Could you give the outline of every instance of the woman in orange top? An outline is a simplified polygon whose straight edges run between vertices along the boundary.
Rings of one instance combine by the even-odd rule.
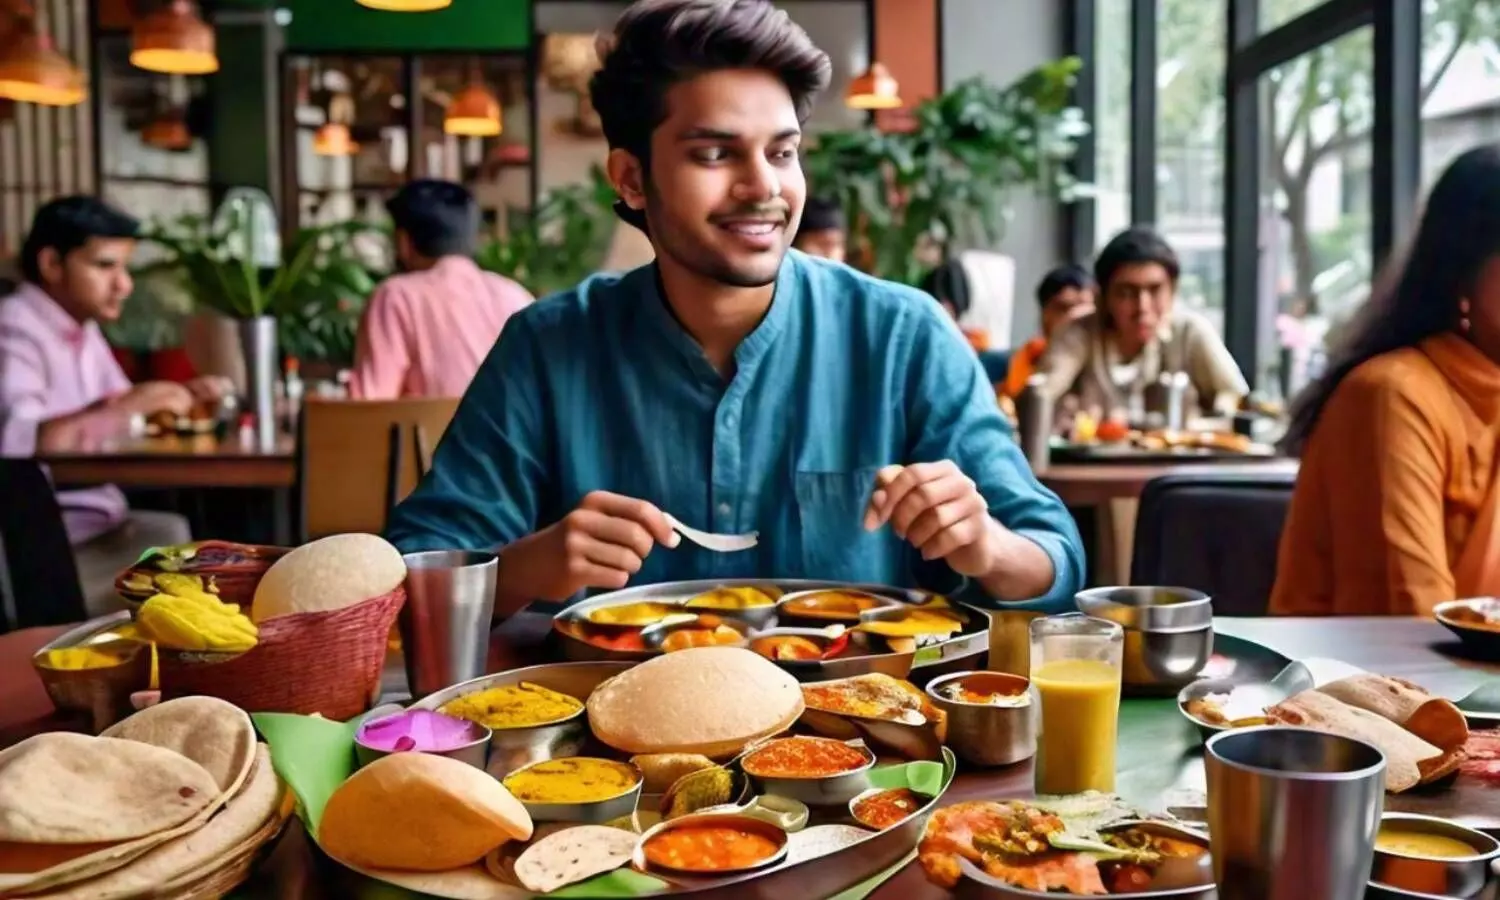
[[[1281,545],[1271,612],[1284,615],[1430,615],[1435,604],[1460,597],[1500,595],[1500,355],[1500,144],[1468,151],[1449,166],[1433,190],[1405,265],[1391,270],[1332,357],[1329,373],[1298,398],[1284,446],[1303,460]]]

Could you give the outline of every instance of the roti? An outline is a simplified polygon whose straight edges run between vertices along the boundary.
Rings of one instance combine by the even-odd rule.
[[[1469,738],[1469,729],[1462,713],[1452,701],[1434,696],[1415,684],[1401,679],[1372,674],[1348,677],[1323,686],[1318,690],[1344,703],[1370,712],[1392,721],[1446,753],[1462,747]]]
[[[1386,758],[1385,782],[1387,791],[1399,793],[1427,781],[1435,780],[1455,770],[1462,754],[1447,754],[1391,721],[1366,710],[1348,705],[1318,690],[1309,690],[1296,695],[1266,711],[1269,718],[1281,724],[1304,727],[1362,741],[1376,747]]]
[[[232,796],[239,791],[255,762],[257,745],[254,727],[250,717],[237,706],[213,697],[192,696],[163,702],[140,711],[103,732],[102,736],[146,743],[174,751],[201,765],[214,779],[222,793]]]
[[[544,894],[619,868],[629,862],[637,841],[636,834],[620,829],[597,825],[582,825],[555,832],[528,847],[515,861],[514,870],[517,881],[530,890]]]

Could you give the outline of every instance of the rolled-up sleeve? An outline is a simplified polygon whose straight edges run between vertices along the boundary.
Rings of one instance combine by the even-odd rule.
[[[1077,526],[1059,498],[1037,480],[1013,439],[1011,426],[1001,413],[992,390],[977,359],[953,326],[935,317],[926,318],[913,346],[911,365],[913,382],[909,387],[909,432],[917,437],[909,453],[911,462],[950,460],[975,481],[993,517],[1006,528],[1040,546],[1052,561],[1055,576],[1051,587],[1043,596],[1016,603],[1004,603],[1004,607],[1057,611],[1070,608],[1085,576],[1084,554]],[[1003,603],[989,596],[974,582],[959,591],[964,599],[993,606]]]
[[[527,325],[524,312],[509,321],[464,396],[435,453],[432,468],[409,497],[393,511],[386,537],[404,552],[444,549],[494,550],[531,533],[536,528],[541,500],[548,488],[549,430],[545,426],[548,413],[542,400],[541,353],[534,330]]]
[[[39,427],[45,419],[47,384],[41,348],[28,336],[0,326],[0,456],[11,458],[34,457]]]

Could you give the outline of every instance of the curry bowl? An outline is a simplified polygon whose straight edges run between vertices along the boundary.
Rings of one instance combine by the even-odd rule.
[[[970,670],[946,675],[929,682],[926,692],[932,703],[945,713],[947,722],[946,742],[961,759],[976,766],[1002,766],[1028,759],[1035,755],[1037,742],[1036,723],[1037,711],[1030,689],[1030,679],[1011,674]],[[1014,697],[1012,702],[998,703],[982,697]]]
[[[649,651],[670,652],[704,646],[730,646],[743,647],[748,644],[751,627],[748,622],[723,613],[696,612],[673,616],[642,629],[641,636],[644,645]]]
[[[904,788],[885,788],[871,787],[852,798],[848,804],[849,816],[862,826],[877,831],[882,831],[900,824],[929,806],[935,798]],[[888,816],[884,821],[876,818],[881,815]],[[879,808],[871,807],[872,803],[877,804]]]
[[[381,758],[397,752],[421,752],[454,759],[482,770],[486,768],[489,748],[493,734],[491,729],[481,724],[436,713],[446,719],[454,719],[465,732],[453,741],[453,746],[446,746],[441,749],[427,749],[417,746],[401,749],[389,749],[376,745],[367,734],[367,730],[383,722],[405,715],[409,712],[397,706],[377,708],[364,717],[354,735],[355,754],[358,767],[363,767]],[[435,712],[430,710],[419,710],[424,713]]]
[[[821,628],[807,627],[779,627],[756,632],[751,635],[748,646],[757,653],[768,658],[803,682],[814,682],[873,673],[885,674],[895,678],[906,678],[912,670],[916,654],[915,649],[902,652],[877,652],[868,647],[862,634],[852,632],[837,624]],[[777,644],[808,652],[808,645],[829,656],[804,659],[773,655]]]
[[[867,590],[850,587],[829,587],[788,593],[779,600],[776,609],[777,621],[783,624],[809,626],[824,626],[832,624],[857,625],[867,614],[881,610],[901,610],[901,604],[895,599]]]
[[[715,613],[719,615],[742,621],[756,629],[765,628],[774,622],[777,611],[777,603],[783,595],[782,589],[773,585],[751,584],[747,585],[729,585],[709,589],[687,599],[682,606],[687,611]]]
[[[632,855],[632,866],[643,872],[661,872],[679,875],[715,878],[755,871],[777,864],[786,858],[789,837],[786,831],[771,823],[751,816],[723,813],[702,813],[683,816],[662,822],[643,833]],[[706,858],[701,865],[671,844],[670,833],[708,830],[721,830],[719,834],[753,845],[742,852],[741,857],[745,861],[735,865],[708,865]]]
[[[535,822],[567,822],[600,824],[631,815],[635,811],[644,783],[644,774],[633,764],[608,759],[588,757],[560,757],[540,761],[515,769],[501,779],[502,783],[522,804]]]
[[[513,727],[491,728],[492,733],[485,768],[493,776],[501,778],[515,770],[542,760],[580,755],[589,739],[584,703],[589,695],[600,683],[628,669],[632,663],[620,662],[582,662],[542,665],[489,675],[463,682],[430,695],[412,704],[410,708],[440,711],[451,701],[486,690],[524,684],[535,685],[577,700],[578,709],[564,718],[542,724]]]
[[[1500,856],[1500,842],[1484,833],[1441,818],[1416,814],[1388,812],[1382,816],[1370,882],[1404,891],[1450,897],[1472,897],[1487,885],[1491,864]]]
[[[810,806],[842,806],[871,787],[870,772],[876,762],[876,756],[863,741],[842,741],[827,737],[795,736],[768,739],[747,749],[737,760],[738,765],[760,794],[780,796],[800,801]]]
[[[134,712],[130,695],[151,688],[151,650],[149,646],[129,641],[117,632],[131,623],[131,612],[122,611],[84,623],[42,646],[31,658],[32,666],[53,704],[60,710],[89,716],[92,733],[97,733]]]

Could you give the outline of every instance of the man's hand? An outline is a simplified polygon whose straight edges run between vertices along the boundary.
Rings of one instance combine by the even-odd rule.
[[[943,559],[957,573],[972,577],[985,577],[994,567],[995,561],[990,539],[993,521],[988,512],[988,506],[973,480],[964,475],[952,461],[887,466],[878,472],[864,522],[866,530],[874,530],[889,521],[897,535],[919,550],[925,560]]]
[[[597,490],[585,496],[579,507],[551,526],[506,547],[502,552],[501,578],[507,593],[558,601],[586,588],[620,589],[641,567],[645,558],[657,544],[675,548],[680,540],[660,509],[645,501]]]
[[[186,386],[196,401],[210,403],[216,403],[233,392],[234,386],[232,381],[224,376],[210,375],[197,377],[187,382]]]
[[[109,405],[127,414],[139,414],[149,416],[159,412],[167,412],[177,416],[184,416],[190,413],[194,401],[193,394],[182,384],[165,381],[153,381],[137,385],[116,399]]]

